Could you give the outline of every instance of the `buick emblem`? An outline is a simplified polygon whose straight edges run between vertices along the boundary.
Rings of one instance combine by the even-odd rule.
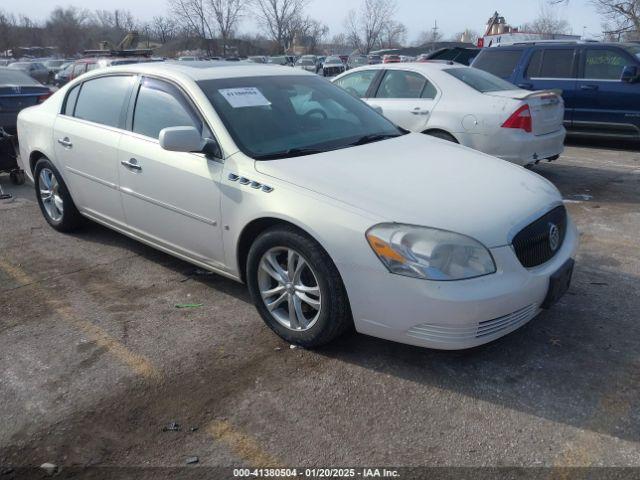
[[[549,232],[548,236],[549,240],[549,246],[552,252],[556,252],[560,244],[560,232],[558,226],[550,222],[549,227]]]

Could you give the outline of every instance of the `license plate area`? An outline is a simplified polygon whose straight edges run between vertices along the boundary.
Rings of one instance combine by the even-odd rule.
[[[540,308],[549,309],[566,293],[570,286],[575,263],[573,259],[568,259],[550,278],[549,285],[546,297]]]

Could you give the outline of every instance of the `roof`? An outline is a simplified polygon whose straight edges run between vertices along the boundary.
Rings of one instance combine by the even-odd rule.
[[[141,63],[110,67],[109,72],[128,72],[144,74],[167,74],[186,77],[194,81],[225,78],[236,78],[253,76],[280,75],[314,75],[300,69],[296,69],[286,66],[280,66],[272,64],[260,64],[248,62],[202,61],[185,61],[175,62],[162,62]]]

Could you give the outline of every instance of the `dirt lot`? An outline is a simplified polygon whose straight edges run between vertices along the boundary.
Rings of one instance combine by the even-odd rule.
[[[0,466],[39,465],[46,461],[59,465],[186,466],[187,458],[197,456],[200,465],[293,466],[444,465],[469,466],[640,465],[640,153],[630,149],[574,144],[559,161],[533,169],[559,186],[582,235],[573,286],[560,303],[518,331],[490,345],[464,352],[441,352],[405,346],[354,334],[318,352],[289,348],[261,322],[243,286],[214,275],[205,275],[189,265],[94,224],[78,235],[61,235],[47,226],[35,202],[31,187],[11,187],[5,175],[0,180],[18,199],[0,207]],[[179,303],[203,303],[201,308],[177,309]]]

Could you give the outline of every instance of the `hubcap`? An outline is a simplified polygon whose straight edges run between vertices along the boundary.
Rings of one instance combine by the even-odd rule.
[[[285,247],[276,247],[267,251],[263,256],[260,262],[258,272],[258,284],[263,302],[273,317],[282,325],[290,330],[303,331],[310,329],[318,320],[322,304],[322,298],[316,274],[304,258],[295,250]]]
[[[40,173],[39,178],[39,190],[42,203],[47,214],[53,221],[60,221],[63,216],[63,201],[59,192],[59,184],[55,176],[51,170],[47,168],[43,168]]]

